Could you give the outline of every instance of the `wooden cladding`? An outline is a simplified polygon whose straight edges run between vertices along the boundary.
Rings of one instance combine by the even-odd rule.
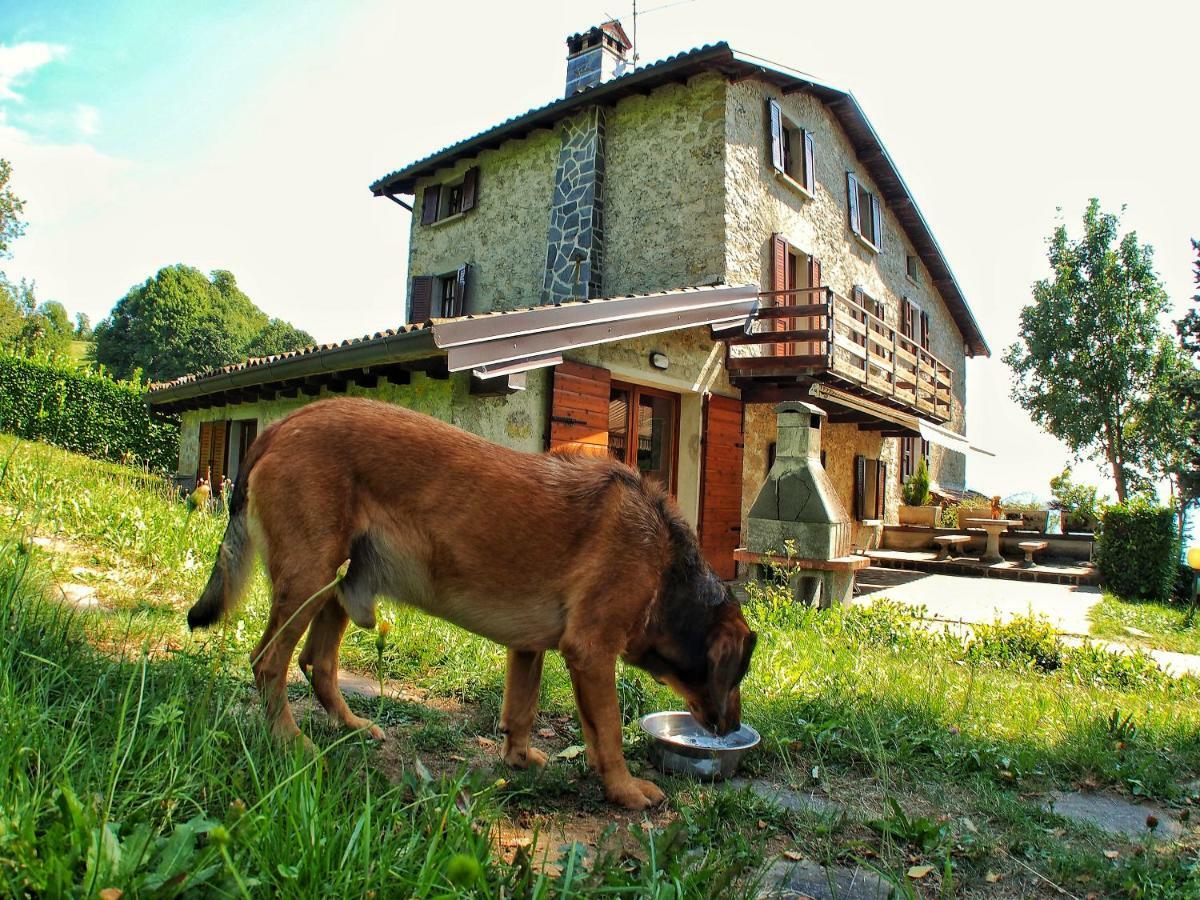
[[[591,455],[608,456],[609,413],[611,389],[611,374],[607,369],[571,362],[564,362],[554,367],[548,449],[566,449]]]
[[[737,576],[733,553],[740,545],[744,428],[743,403],[739,400],[713,395],[705,396],[702,447],[701,500],[699,533],[702,552],[709,563],[723,580],[731,580]]]

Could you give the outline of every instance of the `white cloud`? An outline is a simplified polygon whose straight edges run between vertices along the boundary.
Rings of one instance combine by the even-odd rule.
[[[76,108],[75,115],[75,125],[79,133],[86,137],[95,136],[99,130],[100,112],[96,107],[80,103]]]
[[[0,44],[0,100],[20,101],[22,99],[15,89],[17,83],[22,77],[51,62],[62,57],[66,52],[66,46],[42,42],[22,42],[11,46]]]

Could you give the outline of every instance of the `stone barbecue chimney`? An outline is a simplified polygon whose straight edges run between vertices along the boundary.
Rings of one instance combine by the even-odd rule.
[[[632,45],[619,22],[610,21],[567,38],[568,53],[565,97],[569,96],[607,81],[626,73],[630,67],[625,55]]]
[[[846,556],[850,551],[852,522],[821,462],[821,431],[826,413],[816,406],[798,400],[777,404],[777,444],[775,461],[749,512],[747,546],[753,552],[784,554],[786,541],[794,541],[796,557],[827,560]]]

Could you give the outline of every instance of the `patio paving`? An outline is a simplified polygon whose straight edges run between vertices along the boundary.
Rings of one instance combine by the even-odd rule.
[[[854,599],[855,605],[869,605],[882,596],[908,606],[925,606],[925,618],[940,622],[967,624],[991,624],[997,620],[1008,621],[1019,616],[1035,615],[1048,619],[1061,634],[1087,636],[1090,631],[1089,613],[1102,597],[1099,589],[1088,586],[1010,581],[878,568],[873,566],[859,572],[857,582],[860,593]]]

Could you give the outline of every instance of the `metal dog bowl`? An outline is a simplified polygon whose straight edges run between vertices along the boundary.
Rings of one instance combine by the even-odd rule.
[[[731,776],[737,768],[743,755],[760,743],[760,736],[755,729],[743,723],[737,730],[721,738],[707,731],[688,712],[668,711],[646,715],[640,721],[640,727],[652,737],[651,755],[656,765],[664,771],[680,773],[703,779],[719,780]]]

